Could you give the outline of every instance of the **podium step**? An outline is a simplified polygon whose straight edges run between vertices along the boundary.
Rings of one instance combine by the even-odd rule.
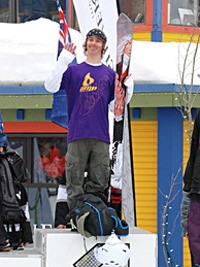
[[[30,245],[26,247],[25,250],[15,250],[7,252],[0,252],[0,266],[13,267],[13,266],[18,267],[42,267],[42,256],[40,251],[33,247],[33,245]]]
[[[43,267],[64,267],[62,266],[71,267],[90,267],[88,266],[97,267],[101,266],[103,265],[91,263],[88,252],[94,248],[98,244],[104,244],[108,237],[109,236],[101,237],[95,237],[85,238],[76,232],[71,232],[70,230],[56,229],[45,230],[41,229],[36,229],[35,236],[35,248],[39,250],[44,256]],[[131,250],[131,256],[127,267],[139,267],[144,266],[153,267],[157,267],[157,234],[154,234],[135,227],[136,228],[132,229],[129,235],[125,237],[121,237],[121,240],[129,246]],[[81,262],[81,258],[83,259]]]
[[[84,238],[79,234],[68,229],[35,229],[34,236],[34,245],[30,245],[23,251],[18,251],[18,250],[7,252],[0,252],[0,266],[13,267],[64,267],[95,267],[104,266],[97,262],[94,256],[93,249],[95,246],[104,244],[108,237],[109,236],[101,237],[97,237]],[[144,266],[153,267],[157,267],[157,235],[135,227],[135,228],[131,230],[129,235],[125,237],[121,237],[121,240],[128,245],[131,251],[131,257],[126,267],[139,267]]]

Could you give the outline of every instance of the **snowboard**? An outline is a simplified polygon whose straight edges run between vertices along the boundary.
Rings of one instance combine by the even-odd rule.
[[[129,74],[129,70],[131,54],[132,42],[132,23],[127,14],[121,13],[117,21],[117,51],[116,70],[118,77],[115,88],[115,92],[116,100],[114,108],[113,136],[112,147],[111,171],[110,182],[110,195],[109,200],[112,207],[116,209],[119,218],[122,218],[122,184],[123,180],[127,177],[123,177],[124,151],[124,144],[123,140],[124,130],[124,124],[127,114],[125,110],[127,107],[127,98],[129,101],[131,97],[127,91],[127,87],[124,83]]]

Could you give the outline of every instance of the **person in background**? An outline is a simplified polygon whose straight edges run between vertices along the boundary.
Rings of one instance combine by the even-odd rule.
[[[200,206],[200,112],[198,112],[195,121],[193,130],[191,148],[189,160],[188,160],[183,180],[184,180],[183,194],[183,198],[181,207],[182,215],[182,220],[183,234],[187,236],[189,241],[189,248],[190,248],[193,267],[197,267],[200,266]]]
[[[104,53],[107,39],[104,33],[99,29],[92,29],[87,33],[84,45],[84,51],[86,55],[86,61],[79,64],[69,64],[74,60],[76,46],[72,43],[67,44],[60,54],[55,67],[47,78],[44,85],[47,91],[54,93],[58,91],[62,82],[62,88],[65,88],[67,97],[68,107],[68,145],[66,157],[66,171],[67,199],[70,211],[74,206],[77,198],[81,195],[88,193],[96,194],[105,200],[104,191],[108,186],[110,171],[110,165],[109,146],[110,142],[108,122],[108,109],[109,105],[114,99],[116,73],[113,70],[102,63],[102,57]],[[84,179],[84,172],[88,164],[88,174],[86,182]]]
[[[57,197],[55,213],[55,220],[54,224],[55,228],[61,229],[65,229],[70,227],[69,223],[66,218],[69,212],[69,209],[67,201],[66,181],[65,171],[64,171],[59,185]]]
[[[9,147],[8,141],[6,136],[3,132],[3,127],[1,124],[0,131],[0,251],[9,251],[10,248],[17,249],[22,249],[29,243],[33,243],[31,226],[28,208],[28,200],[26,191],[23,185],[23,183],[30,179],[30,175],[25,165],[23,160],[16,151]]]
[[[8,238],[7,240],[7,236],[2,220],[0,215],[0,250],[1,252],[5,252],[10,251],[10,244]]]

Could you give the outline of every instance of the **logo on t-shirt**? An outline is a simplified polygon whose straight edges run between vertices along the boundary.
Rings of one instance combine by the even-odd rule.
[[[89,92],[97,90],[97,86],[92,86],[93,82],[94,84],[94,80],[90,75],[90,73],[87,73],[84,78],[84,80],[82,84],[82,87],[80,88],[80,92]]]

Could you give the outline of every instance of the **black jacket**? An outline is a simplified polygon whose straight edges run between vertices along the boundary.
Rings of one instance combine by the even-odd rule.
[[[184,182],[184,186],[183,190],[186,192],[189,192],[191,196],[195,194],[195,198],[199,198],[200,200],[200,112],[198,112],[194,123],[194,127],[192,137],[191,149],[190,154],[189,160],[188,160],[184,176],[183,178]]]
[[[6,230],[6,234],[10,242],[13,247],[17,247],[21,243],[32,243],[33,241],[32,236],[32,232],[30,223],[27,219],[25,211],[28,204],[28,199],[26,191],[22,183],[23,183],[30,179],[30,175],[25,165],[23,160],[16,151],[8,147],[7,147],[3,153],[0,153],[0,184],[1,188],[0,193],[0,214],[3,221],[4,217],[4,226]],[[20,220],[19,227],[17,223],[13,223],[17,221],[10,221],[10,219],[5,219],[5,215],[7,211],[4,207],[5,201],[11,204],[18,203],[18,206],[21,211],[23,215],[23,220]],[[18,208],[13,210],[14,214],[18,214]],[[8,183],[10,186],[6,190],[6,184],[8,187]]]
[[[10,165],[12,170],[13,178],[17,180],[18,182],[23,183],[30,179],[30,174],[27,169],[25,165],[23,160],[17,152],[16,154],[16,151],[9,147],[7,147],[5,151],[5,152],[0,154],[0,160],[3,156],[3,158],[6,158]]]

